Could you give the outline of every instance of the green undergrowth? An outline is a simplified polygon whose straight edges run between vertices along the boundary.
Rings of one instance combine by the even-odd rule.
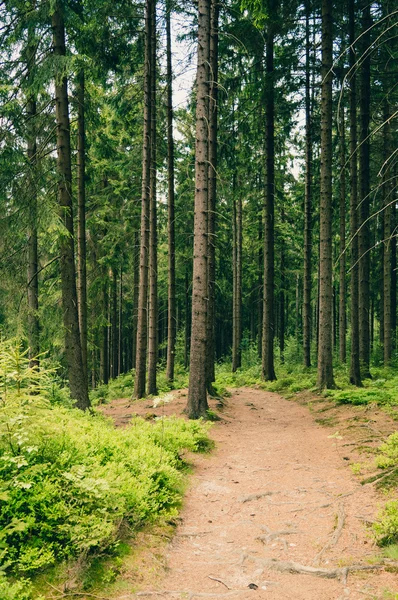
[[[378,518],[373,527],[377,540],[380,545],[386,545],[395,544],[396,554],[398,559],[398,499],[393,497],[398,487],[398,432],[394,432],[380,447],[376,461],[377,466],[381,469],[383,469],[381,482],[382,486],[393,498],[389,500],[379,514]]]
[[[90,398],[93,405],[104,403],[119,398],[128,398],[132,397],[134,388],[134,372],[129,372],[118,377],[110,381],[107,385],[102,384],[90,392]],[[176,365],[175,370],[175,378],[172,384],[167,380],[165,370],[162,368],[159,369],[157,375],[158,395],[161,396],[175,389],[180,389],[188,386],[188,372],[182,365]]]
[[[136,417],[126,429],[116,430],[111,422],[98,414],[88,414],[52,401],[52,372],[29,368],[27,356],[15,342],[1,342],[0,348],[0,600],[40,599],[39,592],[32,591],[30,580],[38,574],[62,563],[90,564],[93,558],[111,553],[119,543],[122,529],[126,524],[131,532],[137,530],[145,524],[175,517],[181,502],[184,487],[186,462],[183,457],[183,451],[199,452],[209,450],[208,425],[200,421],[190,422],[175,418],[161,418],[152,423]]]

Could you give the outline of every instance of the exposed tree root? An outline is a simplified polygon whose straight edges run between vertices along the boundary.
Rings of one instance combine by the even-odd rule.
[[[306,574],[329,579],[337,579],[346,585],[348,574],[352,572],[378,570],[383,569],[385,565],[381,564],[365,566],[361,565],[354,565],[332,569],[328,569],[302,565],[292,561],[280,561],[273,559],[259,559],[256,557],[247,557],[260,565],[264,569],[268,568],[283,573],[302,574]]]
[[[228,590],[232,590],[231,589],[225,582],[218,578],[208,575],[208,578],[221,584],[227,588]]]
[[[344,504],[340,503],[338,508],[337,519],[337,525],[332,535],[328,541],[315,557],[312,565],[318,565],[324,553],[338,543],[344,527],[346,517],[344,508]]]
[[[230,590],[229,592],[221,593],[211,593],[193,592],[188,590],[174,591],[150,592],[138,592],[130,598],[148,597],[155,596],[159,597],[164,596],[177,595],[181,596],[182,595],[188,600],[192,600],[195,598],[224,598],[231,597],[237,594],[247,593],[247,589],[240,590]]]
[[[266,491],[268,492],[251,494],[250,495],[243,497],[239,499],[239,502],[244,503],[263,498],[267,496],[270,496],[278,492]]]

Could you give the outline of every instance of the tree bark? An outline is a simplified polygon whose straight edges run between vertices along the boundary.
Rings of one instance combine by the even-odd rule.
[[[358,228],[358,205],[357,182],[357,110],[356,87],[356,77],[354,68],[350,81],[350,94],[349,98],[350,106],[350,180],[351,184],[350,191],[350,217],[351,251],[351,350],[350,373],[350,381],[353,385],[361,386],[360,358],[359,347],[360,342],[359,337],[359,276],[358,255],[359,241],[357,232]],[[350,45],[349,58],[350,69],[355,64],[355,56],[354,49],[352,45],[355,39],[355,0],[349,0],[349,41]]]
[[[190,305],[189,284],[189,280],[188,269],[186,266],[185,271],[185,320],[184,343],[184,368],[187,369],[189,365],[189,359],[190,337]]]
[[[279,296],[279,342],[280,358],[281,364],[284,364],[285,338],[285,299],[286,277],[285,268],[286,270],[286,257],[284,245],[282,245],[281,251],[280,274],[280,287],[281,285]],[[281,217],[282,223],[284,222],[285,214],[283,208],[281,212]]]
[[[257,316],[257,350],[260,360],[262,356],[262,337],[263,307],[263,277],[264,271],[263,256],[264,252],[263,233],[264,229],[263,218],[263,210],[258,210],[258,254],[257,258],[258,262],[258,278],[257,305],[258,309]]]
[[[65,354],[67,365],[71,397],[75,400],[78,408],[85,410],[90,406],[86,374],[83,366],[81,342],[78,315],[74,246],[74,236],[72,202],[72,182],[69,108],[66,76],[56,76],[55,83],[57,155],[58,185],[58,199],[60,214],[66,232],[61,234],[59,243],[62,298],[63,320],[65,335]],[[52,15],[53,51],[55,56],[66,56],[64,21],[61,2],[57,1]]]
[[[345,122],[345,112],[343,107],[340,125],[340,195],[339,218],[339,224],[340,242],[339,251],[340,255],[339,268],[339,359],[341,363],[346,363],[346,331],[347,327],[346,308],[346,255],[345,251],[346,225],[346,173]]]
[[[264,235],[264,277],[263,310],[262,359],[262,378],[267,381],[272,381],[276,379],[274,367],[274,331],[275,327],[274,302],[274,212],[275,178],[274,173],[275,167],[274,144],[274,25],[272,21],[274,17],[274,3],[272,2],[266,40],[266,88],[265,117],[266,121],[265,130],[265,151],[266,155],[265,170],[265,188],[264,211],[265,224]]]
[[[242,326],[241,314],[242,312],[242,202],[240,186],[233,185],[233,196],[233,231],[234,235],[233,246],[233,331],[232,358],[232,372],[236,372],[237,369],[241,367],[241,348]]]
[[[35,176],[37,147],[36,136],[36,97],[29,88],[27,96],[26,112],[27,116],[27,152],[29,173],[28,182],[30,196],[29,209],[28,248],[27,290],[28,304],[28,327],[29,367],[39,367],[40,338],[39,303],[38,265],[37,196]],[[28,85],[32,86],[36,59],[36,44],[34,27],[30,26],[28,30],[27,51],[27,71]]]
[[[86,161],[85,138],[85,78],[84,71],[81,70],[78,77],[77,93],[78,113],[77,167],[78,195],[77,193],[78,209],[77,262],[77,285],[78,307],[80,333],[81,341],[83,366],[87,380],[87,282],[86,259],[86,204],[85,181],[85,165]]]
[[[311,367],[311,303],[312,269],[311,259],[312,249],[312,140],[311,123],[310,70],[310,27],[309,23],[310,15],[310,1],[306,0],[306,55],[305,100],[305,188],[304,211],[304,270],[303,293],[303,339],[304,367]]]
[[[216,217],[217,185],[217,139],[218,117],[218,34],[219,4],[218,0],[210,0],[210,82],[209,105],[209,148],[208,185],[208,300],[207,323],[207,387],[209,392],[213,393],[212,384],[215,380],[215,286],[216,268],[215,251]]]
[[[149,260],[149,325],[148,348],[148,380],[147,391],[148,395],[156,395],[157,391],[158,336],[158,272],[157,249],[157,177],[156,150],[156,128],[157,124],[156,105],[156,0],[152,0],[151,61],[151,101],[152,105],[151,116],[151,158],[150,181],[150,231]]]
[[[122,264],[120,268],[119,293],[119,308],[118,331],[119,329],[118,338],[118,363],[117,374],[120,375],[124,372],[123,349],[123,299],[123,269]]]
[[[140,265],[139,288],[137,319],[137,329],[134,398],[140,398],[145,397],[147,340],[147,317],[149,254],[150,204],[150,191],[151,183],[150,179],[151,167],[151,144],[152,104],[151,100],[152,80],[152,71],[151,67],[152,57],[152,17],[153,13],[152,4],[154,0],[146,0],[145,9],[145,56],[144,79],[144,120],[143,143],[142,184],[141,223],[140,252]]]
[[[318,362],[318,387],[321,389],[334,387],[333,366],[332,331],[332,311],[333,307],[332,284],[333,267],[332,262],[332,64],[333,60],[332,53],[333,38],[332,27],[332,8],[329,0],[322,0],[322,66],[321,77],[322,81],[321,102],[321,163],[320,186],[320,270],[319,293],[319,339]]]
[[[138,312],[139,288],[140,259],[139,231],[135,230],[133,236],[134,243],[133,267],[133,303],[132,326],[133,330],[131,352],[131,364],[134,368],[136,364],[136,356],[137,334]]]
[[[207,414],[207,379],[206,375],[207,355],[207,314],[208,292],[208,217],[208,133],[209,111],[208,101],[209,93],[210,35],[210,0],[198,0],[198,45],[196,125],[195,170],[194,238],[191,342],[189,389],[188,396],[187,413],[190,418],[198,418]]]
[[[370,186],[370,146],[369,141],[370,103],[371,90],[370,83],[370,53],[366,54],[360,70],[359,135],[359,186],[360,220],[357,226],[361,226],[359,233],[359,306],[359,348],[362,376],[366,378],[371,377],[370,370],[370,326],[369,319],[370,297],[370,255],[368,251],[370,244],[370,233],[368,220],[370,208],[370,200],[369,196]],[[365,52],[370,44],[370,33],[364,33],[371,26],[370,3],[364,0],[363,4],[362,45],[362,51]]]
[[[111,325],[111,376],[114,380],[117,376],[118,372],[118,324],[117,320],[118,312],[118,305],[117,282],[117,272],[116,268],[112,268],[112,302]]]
[[[176,284],[175,261],[175,193],[174,162],[173,114],[173,96],[172,87],[173,77],[172,60],[171,37],[171,1],[167,0],[166,13],[166,20],[167,86],[167,158],[168,180],[168,310],[167,329],[168,333],[167,348],[166,378],[171,384],[174,380],[175,353],[176,339]]]
[[[100,360],[100,381],[106,385],[109,381],[109,371],[108,364],[109,366],[108,347],[108,331],[109,327],[108,320],[108,276],[106,268],[103,271],[102,294],[102,314],[103,320],[101,328],[101,337]]]
[[[392,187],[388,181],[391,177],[391,172],[385,165],[384,170],[383,193],[384,203],[383,220],[384,224],[383,233],[383,289],[384,337],[384,350],[383,354],[385,366],[390,366],[392,355],[392,315],[391,310],[392,288],[392,242],[391,238],[392,232]],[[384,124],[383,128],[384,140],[384,161],[388,160],[392,152],[390,115],[390,106],[388,100],[384,100],[383,118]],[[387,89],[384,93],[388,93]]]

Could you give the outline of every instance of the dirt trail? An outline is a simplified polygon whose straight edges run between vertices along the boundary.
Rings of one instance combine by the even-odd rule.
[[[151,583],[134,595],[121,596],[120,600],[136,598],[210,598],[323,600],[383,598],[385,590],[397,590],[397,575],[381,570],[346,573],[343,567],[354,565],[370,566],[367,560],[377,552],[364,524],[373,520],[380,500],[372,486],[361,486],[348,467],[344,447],[344,441],[332,436],[335,431],[316,424],[308,409],[272,393],[250,389],[241,389],[233,393],[223,414],[223,421],[213,427],[212,436],[216,442],[216,449],[211,455],[195,457],[195,468],[176,534],[166,551],[166,570],[163,578]],[[325,579],[317,575],[282,572],[277,569],[296,569],[298,565],[330,570],[340,568],[337,579]],[[167,408],[168,413],[179,413],[187,400],[180,395]],[[124,410],[115,406],[104,410],[117,418]],[[131,412],[138,412],[133,404]]]

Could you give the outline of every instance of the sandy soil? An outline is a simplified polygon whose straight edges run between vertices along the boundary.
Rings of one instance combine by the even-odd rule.
[[[377,442],[377,435],[363,425],[363,412],[347,412],[337,431],[332,417],[328,417],[330,428],[320,424],[306,406],[287,400],[276,394],[254,389],[242,389],[234,392],[222,413],[222,421],[214,425],[211,433],[217,447],[211,455],[194,457],[195,466],[176,534],[164,551],[165,570],[151,580],[145,577],[140,592],[120,596],[120,600],[136,598],[209,598],[325,600],[376,598],[394,598],[385,591],[398,592],[398,575],[384,570],[348,572],[343,568],[355,565],[368,566],[377,553],[367,526],[374,518],[383,500],[372,484],[362,486],[348,465],[358,457],[357,442],[346,436],[353,422],[366,441]],[[147,415],[180,414],[186,403],[186,392],[178,392],[170,404],[154,409],[150,401],[130,404],[127,400],[118,400],[103,408],[103,412],[113,417],[119,426],[127,423],[133,414]],[[328,579],[315,574],[292,573],[302,567],[337,571],[338,578]]]

